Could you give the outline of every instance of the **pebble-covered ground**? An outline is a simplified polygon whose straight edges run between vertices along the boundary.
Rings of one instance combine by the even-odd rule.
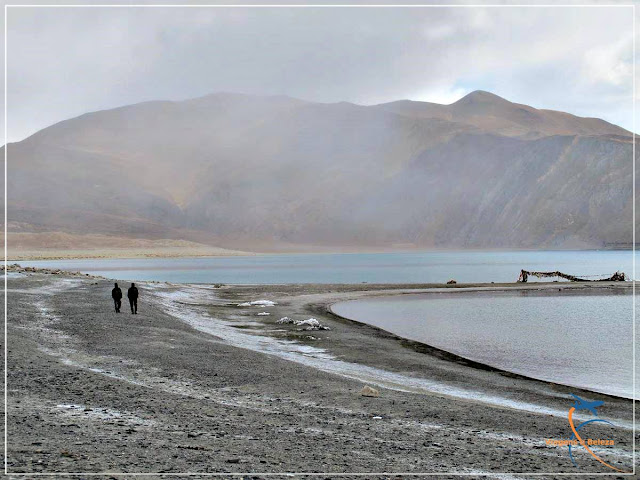
[[[318,478],[334,478],[341,473],[366,473],[362,478],[403,478],[421,472],[495,474],[526,472],[609,472],[579,448],[576,453],[579,470],[572,466],[566,448],[547,446],[546,439],[568,437],[567,418],[497,405],[488,399],[500,394],[555,410],[568,410],[570,389],[502,374],[456,361],[369,327],[341,320],[327,313],[326,306],[342,290],[339,286],[210,287],[211,303],[193,307],[225,322],[217,337],[215,320],[208,334],[175,313],[189,316],[190,292],[177,286],[140,283],[139,315],[131,315],[125,298],[121,314],[114,313],[110,295],[112,280],[76,275],[21,271],[14,267],[8,278],[8,471],[18,473],[108,472],[107,478],[126,478],[125,473],[174,473],[164,478],[183,478],[180,473],[248,472],[245,478],[267,478],[266,474],[325,472]],[[289,361],[286,356],[241,348],[230,336],[230,332],[323,350],[330,358],[477,392],[474,399],[422,391],[400,391],[395,384],[389,388],[326,371],[300,361]],[[599,450],[610,463],[624,470],[630,467],[631,432],[627,428],[606,426],[590,429],[590,435],[616,439],[616,448]],[[590,399],[605,399],[600,415],[618,425],[630,422],[631,402],[579,391]],[[275,322],[282,317],[315,319],[328,330],[304,330],[307,325]],[[276,305],[237,306],[258,299],[273,301]],[[374,287],[354,286],[346,295]]]

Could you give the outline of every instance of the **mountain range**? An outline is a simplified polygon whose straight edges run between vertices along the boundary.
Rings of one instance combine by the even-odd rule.
[[[13,234],[42,236],[45,232],[140,239],[170,239],[244,250],[263,251],[323,249],[500,248],[598,248],[632,242],[632,194],[633,134],[605,121],[513,103],[488,92],[476,91],[449,105],[404,100],[367,107],[350,103],[315,103],[282,96],[255,96],[221,92],[187,101],[153,101],[87,114],[52,125],[19,142],[8,144],[8,230]]]

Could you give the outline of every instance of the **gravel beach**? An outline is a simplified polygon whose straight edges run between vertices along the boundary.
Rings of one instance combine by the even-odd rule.
[[[632,469],[632,402],[501,372],[333,315],[328,308],[333,302],[370,295],[424,291],[443,285],[314,285],[228,286],[140,283],[139,315],[130,315],[126,298],[121,313],[115,313],[109,294],[114,280],[76,275],[13,271],[8,277],[8,473],[60,473],[60,478],[83,478],[68,473],[103,473],[109,478],[125,478],[132,473],[164,473],[166,478],[183,478],[183,474],[244,474],[245,478],[276,478],[284,472],[302,476],[321,472],[320,478],[334,478],[342,474],[362,473],[364,478],[400,478],[419,473],[487,475],[496,478],[526,478],[533,473],[612,473],[581,448],[572,449],[579,468],[572,466],[567,448],[547,444],[548,439],[567,439],[571,434],[566,415],[573,402],[570,393],[605,402],[598,413],[613,424],[590,424],[589,437],[614,439],[614,447],[599,447],[598,455],[620,470]],[[630,284],[562,284],[562,288],[630,289]],[[558,288],[557,284],[478,285],[474,288]],[[314,317],[324,329],[294,322]],[[362,395],[364,386],[372,387],[375,396]],[[277,322],[285,316],[295,323]]]

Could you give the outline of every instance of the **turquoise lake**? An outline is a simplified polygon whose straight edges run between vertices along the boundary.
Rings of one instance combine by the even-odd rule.
[[[52,267],[126,280],[166,281],[180,283],[280,284],[286,283],[444,283],[451,279],[461,282],[515,282],[521,269],[540,271],[559,271],[575,275],[608,275],[621,270],[631,277],[632,269],[632,252],[628,251],[437,251],[415,253],[262,255],[230,257],[59,260],[20,262],[24,266]]]

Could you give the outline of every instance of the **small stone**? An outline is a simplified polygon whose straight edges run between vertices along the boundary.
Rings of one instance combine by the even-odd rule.
[[[378,390],[369,386],[365,386],[360,390],[360,394],[363,396],[370,397],[379,397],[380,395]]]

